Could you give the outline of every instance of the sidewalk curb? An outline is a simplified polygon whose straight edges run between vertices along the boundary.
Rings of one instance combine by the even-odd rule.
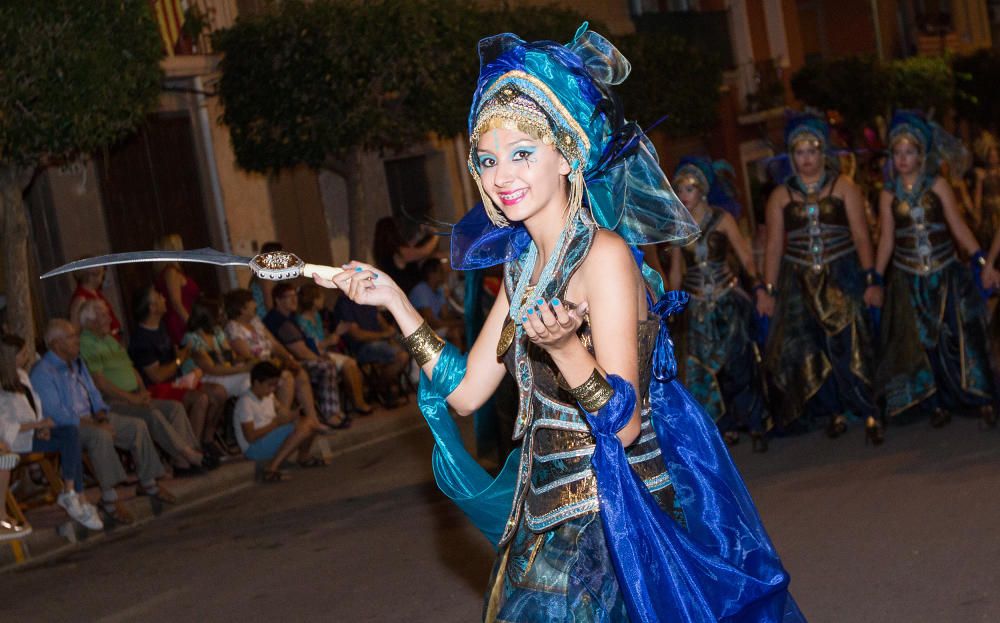
[[[184,481],[182,486],[176,480],[170,485],[181,500],[178,504],[167,508],[158,516],[153,516],[148,500],[137,496],[123,502],[136,519],[132,525],[118,527],[111,531],[88,531],[69,520],[59,526],[70,525],[82,539],[73,543],[53,529],[38,529],[21,542],[29,553],[29,559],[19,564],[13,561],[11,550],[0,543],[0,575],[7,572],[34,569],[73,552],[86,550],[98,544],[124,537],[148,523],[162,517],[166,518],[186,512],[254,486],[254,462],[241,459],[235,462],[225,464],[215,471],[199,478]],[[324,439],[329,450],[328,458],[335,458],[422,429],[425,423],[413,404],[393,413],[382,414],[384,421],[375,420],[363,427],[341,431]]]

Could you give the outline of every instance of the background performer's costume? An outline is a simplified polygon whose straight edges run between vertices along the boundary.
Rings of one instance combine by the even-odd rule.
[[[580,621],[791,622],[804,620],[787,592],[788,578],[713,422],[678,382],[666,317],[683,309],[687,295],[669,292],[651,307],[650,320],[639,324],[640,392],[614,374],[607,378],[615,392],[597,414],[586,413],[560,388],[555,367],[517,325],[505,360],[519,384],[520,402],[515,435],[523,438],[523,447],[511,454],[498,478],[491,478],[466,451],[444,400],[464,377],[465,359],[448,344],[435,365],[432,382],[422,375],[418,401],[435,437],[433,465],[438,484],[498,548],[498,557],[484,610],[487,621]],[[507,33],[480,42],[481,73],[469,123],[474,151],[479,132],[491,122],[549,138],[570,163],[571,207],[577,206],[533,290],[527,283],[538,252],[522,225],[505,223],[488,198],[454,227],[452,242],[452,265],[466,269],[505,263],[505,286],[515,312],[528,294],[548,300],[562,295],[573,272],[585,258],[597,227],[612,229],[632,245],[669,241],[684,243],[697,235],[696,226],[670,189],[649,142],[636,125],[624,123],[608,87],[626,78],[629,64],[608,41],[582,27],[568,47],[551,42],[528,43]],[[642,402],[642,432],[637,442],[625,450],[615,434],[631,419],[636,399]],[[659,276],[646,266],[642,268],[653,292],[663,293]],[[470,159],[470,168],[478,184],[478,171]],[[589,345],[586,326],[580,336]]]
[[[894,115],[890,130],[890,143],[903,137],[914,141],[925,156],[925,171],[909,193],[904,190],[898,178],[891,179],[887,187],[893,194],[892,206],[895,242],[892,264],[887,271],[886,299],[883,314],[878,385],[882,389],[886,415],[894,416],[919,405],[923,410],[975,408],[989,405],[993,399],[993,381],[989,360],[989,339],[986,307],[969,267],[958,260],[940,199],[931,187],[934,181],[935,137],[941,142],[945,137],[918,114],[902,111]]]
[[[773,404],[782,404],[781,421],[775,424],[787,428],[808,413],[817,421],[848,414],[861,418],[875,414],[872,384],[873,341],[870,320],[863,304],[865,279],[851,234],[844,201],[833,194],[837,184],[836,173],[829,169],[813,188],[807,188],[796,174],[784,181],[790,199],[782,210],[787,243],[782,259],[777,288],[777,303],[769,334],[765,358],[765,367],[779,395],[772,396]],[[787,148],[791,153],[799,140],[817,141],[824,151],[829,148],[828,127],[824,121],[810,114],[791,119],[785,130]],[[833,156],[826,155],[828,165],[834,161]]]
[[[683,383],[716,422],[721,432],[734,432],[741,428],[763,435],[771,424],[766,407],[759,361],[760,357],[754,334],[757,327],[756,310],[751,296],[741,287],[739,277],[734,273],[729,262],[732,246],[726,235],[717,229],[727,208],[733,204],[715,169],[719,165],[699,156],[683,158],[674,175],[675,188],[679,180],[689,180],[701,189],[710,207],[699,226],[700,236],[681,249],[684,261],[683,290],[692,297],[676,328],[677,352]]]

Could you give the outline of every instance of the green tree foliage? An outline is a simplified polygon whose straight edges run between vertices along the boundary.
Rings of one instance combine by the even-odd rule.
[[[15,164],[33,167],[47,159],[67,157],[97,149],[131,132],[156,103],[162,75],[157,64],[163,53],[148,3],[116,0],[48,0],[44,2],[0,2],[0,160],[5,165]]]
[[[906,59],[891,61],[887,67],[889,81],[888,90],[890,97],[889,104],[894,108],[913,108],[935,113],[939,117],[950,109],[953,101],[955,84],[952,68],[947,60],[941,57],[911,57]]]
[[[707,133],[716,123],[722,78],[722,60],[700,52],[680,37],[652,32],[632,34],[615,42],[632,65],[632,74],[618,89],[628,118],[636,120],[645,127],[666,116],[662,126],[670,136],[688,136]]]
[[[148,2],[115,0],[48,0],[44,1],[0,2],[0,196],[9,326],[33,344],[30,290],[27,280],[27,220],[21,195],[38,166],[102,148],[132,131],[156,104],[162,76],[158,64],[163,52]]]
[[[881,115],[886,115],[896,108],[916,108],[935,113],[939,118],[951,108],[955,84],[954,74],[946,59],[938,57],[917,57],[880,63],[872,56],[858,55],[810,62],[792,77],[791,83],[796,98],[809,106],[822,110],[840,112],[848,129],[855,133]]]
[[[809,62],[791,78],[791,84],[795,97],[807,105],[825,111],[834,110],[840,112],[849,130],[858,131],[877,116],[883,114],[891,99],[886,87],[889,81],[885,70],[873,56],[851,56],[839,58]]]
[[[584,19],[572,11],[544,8],[483,11],[458,0],[385,0],[361,3],[332,0],[287,0],[216,35],[214,44],[224,55],[219,91],[239,164],[251,171],[274,172],[303,163],[315,168],[326,166],[352,148],[377,149],[399,147],[423,138],[431,131],[448,137],[463,131],[479,65],[475,47],[481,37],[503,31],[517,32],[528,38],[569,38]]]

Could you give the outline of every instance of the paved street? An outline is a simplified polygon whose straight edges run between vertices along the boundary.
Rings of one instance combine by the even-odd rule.
[[[294,472],[294,480],[283,485],[255,486],[192,510],[182,510],[60,560],[0,576],[0,603],[4,621],[379,621],[470,622],[479,618],[481,596],[493,558],[489,547],[434,487],[429,467],[430,437],[422,430],[340,456],[330,468]],[[751,455],[745,441],[734,452],[792,577],[794,594],[811,622],[966,622],[1000,621],[1000,432],[981,433],[972,421],[956,420],[949,428],[936,432],[921,424],[891,430],[890,441],[882,449],[864,448],[860,427],[834,443],[819,435],[775,441],[768,455]]]

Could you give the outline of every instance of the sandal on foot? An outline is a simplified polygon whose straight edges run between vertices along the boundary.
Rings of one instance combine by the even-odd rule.
[[[325,422],[325,425],[333,429],[345,429],[351,427],[351,417],[346,413],[337,418],[331,418]]]
[[[279,470],[264,470],[261,477],[261,482],[268,483],[277,483],[290,480],[290,476]]]

